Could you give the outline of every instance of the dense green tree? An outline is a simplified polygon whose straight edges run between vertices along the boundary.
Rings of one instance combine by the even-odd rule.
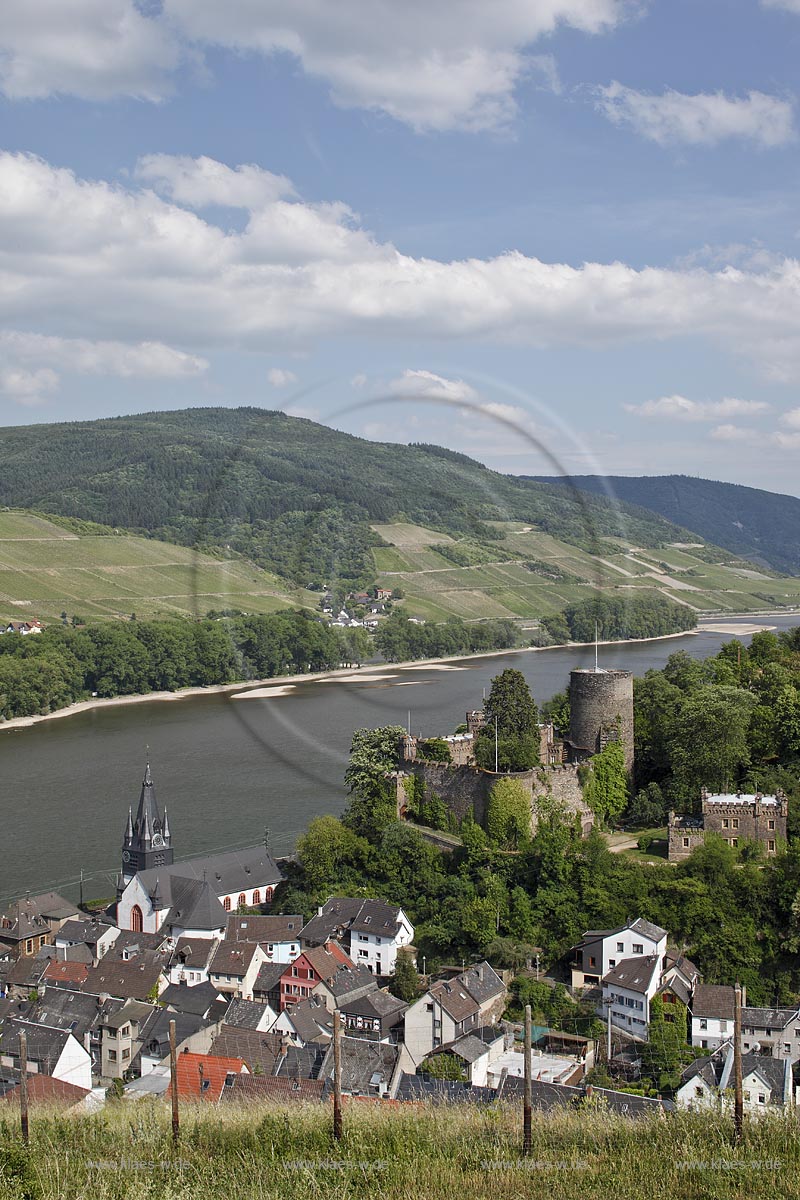
[[[396,961],[395,971],[389,982],[389,990],[393,995],[409,1004],[413,1003],[419,996],[421,991],[421,981],[415,965],[412,953],[404,947],[398,950]]]
[[[406,732],[401,726],[385,726],[374,729],[357,729],[353,735],[349,762],[345,772],[345,781],[351,793],[351,799],[343,819],[346,824],[357,833],[372,839],[379,836],[388,823],[396,818],[395,785],[389,773],[397,769],[400,743]]]
[[[747,734],[756,699],[750,692],[737,688],[704,686],[689,695],[681,707],[667,736],[667,746],[673,775],[686,800],[693,800],[697,806],[702,785],[719,792],[735,790],[738,779],[751,760]]]

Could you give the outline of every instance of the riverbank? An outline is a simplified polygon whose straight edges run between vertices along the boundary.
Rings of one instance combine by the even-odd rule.
[[[451,664],[507,655],[534,654],[567,649],[586,649],[587,643],[570,642],[546,647],[519,647],[486,651],[470,655],[456,655],[391,663],[381,662],[357,668],[345,667],[322,672],[304,673],[216,685],[190,687],[173,691],[162,691],[103,698],[95,697],[66,706],[51,713],[14,718],[0,723],[0,732],[16,730],[98,709],[153,702],[173,702],[193,697],[227,695],[237,699],[260,699],[285,695],[294,685],[309,682],[391,679],[396,672],[412,669],[456,669]],[[771,614],[763,614],[765,621],[760,623],[737,624],[734,616],[727,614],[718,622],[708,618],[695,629],[649,638],[623,639],[597,642],[599,647],[636,645],[670,640],[707,632],[747,635],[773,627],[766,623]]]

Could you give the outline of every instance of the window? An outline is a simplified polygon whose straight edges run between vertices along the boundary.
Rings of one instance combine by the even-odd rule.
[[[293,964],[291,973],[293,977],[298,977],[299,973],[298,966],[294,965]]]
[[[109,1061],[113,1062],[117,1062],[117,1055],[115,1050],[108,1050],[108,1057]]]
[[[614,959],[609,959],[609,966],[613,969],[616,965],[616,960]]]
[[[722,825],[723,829],[728,829],[729,827],[729,820],[726,818],[722,820]]]
[[[227,913],[231,911],[231,899],[227,895],[224,899],[223,904],[224,909]]]
[[[258,905],[261,901],[261,896],[260,889],[255,889],[253,893],[252,901],[253,905]]]
[[[749,1102],[750,1102],[751,1096],[750,1091],[746,1089],[743,1093],[743,1097],[744,1101]]]
[[[775,841],[771,840],[768,843],[768,849],[771,853],[775,851]]]
[[[732,838],[731,841],[731,845],[734,847],[738,847],[739,842],[739,838]]]
[[[130,1048],[123,1048],[122,1053],[122,1060],[126,1060],[130,1058]]]
[[[594,956],[590,956],[589,963],[590,967],[592,967],[596,966],[596,959]]]
[[[432,1012],[433,1010],[433,1003],[427,1003],[426,1006],[426,1011],[428,1012]]]
[[[242,907],[246,906],[247,901],[246,900],[246,893],[240,893],[238,899],[237,903],[237,907]]]
[[[624,952],[624,943],[619,941],[616,944],[616,949],[618,953],[620,953]]]
[[[701,1048],[706,1049],[708,1046],[707,1040],[703,1039],[701,1042]]]
[[[634,955],[639,955],[643,954],[643,944],[639,943],[633,943],[632,951]]]
[[[127,1038],[130,1034],[130,1026],[126,1025],[120,1029],[118,1037]]]
[[[700,1018],[699,1024],[700,1030],[708,1030],[708,1022],[706,1018]]]
[[[688,848],[690,843],[690,839],[687,837],[683,837],[682,841],[683,845],[684,848]]]
[[[130,929],[135,932],[143,932],[143,916],[142,911],[139,905],[134,905],[131,910],[130,917]]]
[[[766,1098],[765,1094],[759,1094],[758,1097],[758,1103],[761,1104],[765,1104],[766,1102]]]
[[[784,1043],[783,1050],[784,1048],[784,1053],[789,1054],[791,1053],[791,1044],[789,1043]]]
[[[773,819],[769,819],[771,820],[768,820],[768,830],[772,831],[773,830],[775,829],[775,822]]]
[[[265,901],[267,902],[271,901],[273,894],[273,887],[269,887],[265,889]]]
[[[737,818],[733,818],[732,823],[732,828],[734,829],[738,829],[739,827],[739,819]]]
[[[33,939],[27,939],[25,944],[26,948],[26,954],[32,954],[33,948]]]
[[[719,1023],[720,1025],[720,1033],[726,1033],[728,1026],[728,1021],[725,1019],[721,1019]]]
[[[704,1093],[704,1089],[698,1085],[695,1089],[695,1096],[701,1098],[703,1097]]]

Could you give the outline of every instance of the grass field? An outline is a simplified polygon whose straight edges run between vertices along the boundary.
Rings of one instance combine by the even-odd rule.
[[[477,544],[466,540],[459,542],[423,527],[403,524],[372,526],[391,545],[373,550],[380,585],[403,588],[408,614],[438,621],[452,614],[468,620],[495,617],[534,619],[549,615],[600,590],[621,594],[642,588],[652,589],[700,612],[770,611],[800,606],[800,579],[781,577],[734,559],[711,565],[698,556],[703,547],[670,547],[654,550],[637,548],[619,539],[605,539],[608,547],[598,557],[517,522],[492,523],[505,537],[477,548],[479,552],[495,548],[496,561],[461,567],[446,559],[434,547],[449,542],[474,557]],[[551,579],[526,569],[523,564],[531,561],[552,566],[571,579]]]
[[[134,611],[139,618],[181,615],[205,615],[208,610],[235,607],[247,612],[266,613],[294,604],[313,607],[319,598],[300,589],[294,593],[286,582],[240,560],[218,560],[172,544],[125,535],[78,535],[59,525],[28,513],[0,511],[0,618],[4,620],[35,618],[51,623],[58,620],[63,612],[89,619],[129,617]]]
[[[638,1121],[589,1110],[532,1115],[532,1155],[521,1158],[521,1106],[444,1106],[344,1103],[345,1137],[336,1144],[331,1138],[331,1106],[261,1106],[243,1109],[208,1104],[183,1110],[180,1144],[172,1147],[168,1106],[143,1100],[107,1106],[101,1115],[68,1119],[32,1117],[30,1150],[23,1150],[9,1116],[0,1117],[0,1188],[0,1195],[11,1200],[212,1200],[317,1200],[440,1200],[545,1196],[550,1200],[771,1200],[800,1198],[800,1140],[796,1118],[766,1116],[746,1124],[742,1145],[731,1146],[731,1121],[714,1114],[663,1116]]]

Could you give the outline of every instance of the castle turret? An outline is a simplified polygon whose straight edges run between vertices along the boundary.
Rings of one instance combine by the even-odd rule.
[[[587,758],[599,752],[610,740],[621,741],[624,751],[626,769],[631,771],[634,759],[633,685],[633,674],[628,670],[590,669],[576,669],[571,671],[569,688],[570,704],[569,740],[573,759]]]

